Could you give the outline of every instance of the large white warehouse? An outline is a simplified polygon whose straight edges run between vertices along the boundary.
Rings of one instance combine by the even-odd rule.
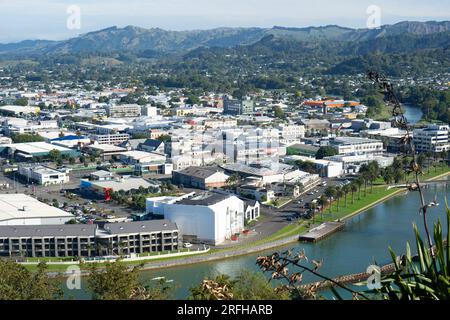
[[[36,199],[24,194],[0,194],[0,225],[52,225],[63,224],[75,217],[72,214],[41,202]]]
[[[233,195],[227,195],[211,192],[205,192],[200,194],[191,194],[177,198],[170,197],[148,198],[146,204],[147,212],[156,215],[164,216],[164,218],[176,223],[183,237],[192,241],[208,243],[215,245],[220,244],[234,235],[241,232],[244,228],[244,202]]]

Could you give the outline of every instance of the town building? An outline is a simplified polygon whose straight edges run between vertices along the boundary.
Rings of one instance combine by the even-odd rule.
[[[177,185],[182,185],[185,187],[189,187],[202,189],[219,188],[225,186],[227,180],[229,176],[225,174],[222,170],[217,167],[205,167],[193,166],[182,170],[173,172],[172,182]]]
[[[142,107],[137,104],[125,104],[121,105],[108,105],[106,106],[106,110],[108,117],[116,118],[125,117],[137,117],[141,116],[141,108]]]
[[[226,115],[240,115],[253,114],[254,110],[254,101],[249,98],[242,100],[235,99],[231,99],[227,96],[225,96],[224,99],[224,104],[223,113]]]
[[[80,191],[87,196],[91,197],[95,197],[103,199],[107,201],[111,200],[111,193],[113,192],[122,190],[126,192],[132,190],[138,190],[141,188],[145,188],[154,187],[154,185],[150,183],[146,180],[142,178],[138,177],[130,177],[126,178],[122,177],[117,177],[116,179],[110,180],[106,180],[90,181],[86,179],[80,179]]]
[[[51,225],[29,226],[17,225],[19,226],[6,226],[0,225],[0,256],[7,257],[86,257],[95,256],[95,238],[97,226],[91,225],[66,224],[64,225]]]
[[[112,134],[92,135],[91,137],[92,141],[99,144],[103,144],[118,145],[130,139],[130,135],[125,133],[115,133],[117,134]]]
[[[217,245],[229,240],[233,236],[243,231],[244,225],[245,203],[234,195],[211,192],[205,192],[198,194],[193,193],[180,197],[170,197],[148,198],[146,204],[146,212],[156,216],[161,216],[175,223],[178,227],[183,239],[192,242],[209,243],[207,244]]]
[[[85,258],[101,256],[129,256],[148,253],[177,250],[179,246],[179,231],[175,223],[165,220],[152,220],[150,221],[107,223],[102,225],[86,224],[41,225],[37,226],[20,225],[8,226],[0,225],[0,257],[57,257]]]
[[[58,150],[61,156],[73,157],[77,157],[81,154],[78,151],[60,146],[54,144],[50,144],[45,142],[29,142],[27,143],[17,143],[4,145],[0,145],[0,154],[4,157],[11,158],[15,158],[21,161],[35,161],[38,159],[44,159],[49,157],[51,150]]]
[[[62,184],[69,182],[69,175],[65,172],[41,165],[29,164],[21,164],[20,163],[18,173],[29,183],[33,182],[39,185],[43,185],[45,186],[49,185]]]
[[[355,137],[336,137],[329,140],[329,145],[335,149],[339,155],[360,154],[382,154],[384,150],[383,146],[383,142],[378,140],[365,138]]]
[[[153,220],[149,221],[144,221],[117,223],[108,223],[104,225],[102,229],[97,232],[97,241],[101,249],[98,255],[128,255],[177,250],[179,247],[179,231],[176,224],[168,220]]]
[[[74,218],[72,214],[41,202],[36,199],[24,194],[0,194],[0,225],[46,225],[63,224]]]
[[[449,125],[430,124],[425,128],[413,130],[413,141],[415,148],[416,152],[432,152],[437,153],[446,151],[450,150],[449,129]]]
[[[358,173],[360,168],[362,164],[367,164],[373,161],[376,161],[382,169],[393,164],[394,158],[393,156],[388,156],[369,154],[360,154],[358,155],[337,155],[323,158],[323,160],[327,160],[337,162],[341,162],[343,166],[343,172],[346,174],[351,174]]]
[[[344,174],[343,167],[343,163],[341,162],[324,159],[315,159],[315,158],[296,155],[287,156],[282,159],[286,163],[294,163],[297,161],[310,162],[314,164],[319,175],[324,178],[330,178],[342,176]]]

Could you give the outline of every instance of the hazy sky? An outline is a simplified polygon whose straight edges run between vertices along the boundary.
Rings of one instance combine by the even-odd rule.
[[[121,27],[128,25],[133,25],[147,28],[156,27],[173,30],[205,29],[219,27],[248,27],[252,26],[263,27],[271,27],[275,25],[300,27],[333,24],[352,27],[364,28],[368,19],[367,8],[371,5],[377,5],[381,10],[381,24],[390,24],[404,20],[426,21],[431,20],[450,20],[450,1],[444,0],[277,0],[120,0],[0,0],[0,43],[12,42],[28,39],[63,39],[73,37],[83,33],[115,25]],[[66,24],[69,17],[67,10],[70,5],[76,5],[81,9],[80,29],[69,29]]]

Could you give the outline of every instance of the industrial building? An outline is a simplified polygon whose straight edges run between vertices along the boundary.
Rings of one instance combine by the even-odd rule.
[[[145,188],[154,187],[154,185],[142,178],[134,177],[129,177],[127,178],[122,177],[112,180],[95,181],[91,181],[84,179],[80,179],[80,189],[83,194],[90,196],[95,196],[103,199],[107,201],[111,200],[111,193],[117,191],[124,190],[122,191],[138,190],[140,187]]]
[[[181,185],[188,187],[203,189],[205,190],[211,188],[219,188],[225,186],[229,175],[226,175],[222,170],[217,167],[205,167],[193,166],[182,170],[173,172],[172,180],[174,184]]]
[[[28,143],[19,143],[4,145],[0,145],[0,155],[7,157],[12,157],[16,158],[20,160],[34,160],[38,159],[48,158],[52,150],[56,150],[60,152],[60,154],[70,157],[76,157],[80,155],[78,151],[67,148],[60,146],[43,142],[30,142]]]
[[[41,202],[36,199],[24,194],[0,194],[0,225],[52,225],[63,224],[74,218],[72,214]]]
[[[28,164],[21,164],[20,163],[18,173],[29,183],[33,182],[39,185],[48,185],[61,184],[69,182],[69,176],[66,172],[57,170],[52,168],[40,165]]]
[[[241,232],[244,228],[244,220],[245,210],[244,202],[234,195],[211,192],[206,192],[198,194],[193,193],[179,197],[168,197],[148,198],[146,202],[146,213],[162,217],[176,223],[184,240],[192,242],[201,242],[216,245],[220,244]]]
[[[341,162],[321,159],[317,159],[309,157],[294,155],[290,156],[287,156],[282,159],[286,163],[292,163],[296,161],[310,162],[314,164],[320,177],[329,178],[338,177],[343,175],[343,163]]]

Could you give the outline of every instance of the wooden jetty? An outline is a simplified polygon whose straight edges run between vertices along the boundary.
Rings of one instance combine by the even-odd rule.
[[[321,240],[334,233],[343,229],[346,223],[342,222],[325,222],[318,226],[299,236],[299,241],[310,242],[316,242]]]

